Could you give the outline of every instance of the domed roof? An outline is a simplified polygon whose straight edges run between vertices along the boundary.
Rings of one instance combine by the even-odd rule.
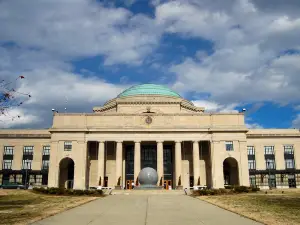
[[[127,89],[117,96],[119,97],[123,97],[139,95],[158,95],[175,97],[179,97],[181,96],[177,93],[166,87],[161,85],[151,84],[141,84],[143,85],[139,85],[133,86]]]

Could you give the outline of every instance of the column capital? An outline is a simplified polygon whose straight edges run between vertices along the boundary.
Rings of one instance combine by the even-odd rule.
[[[164,143],[164,140],[156,140],[156,143]]]
[[[201,141],[199,140],[192,140],[193,143],[199,143]]]
[[[173,142],[178,143],[182,143],[184,141],[180,140],[176,140]]]
[[[99,141],[97,142],[99,143],[105,143],[107,141],[101,140]]]
[[[139,140],[134,140],[134,143],[141,143],[143,141]]]
[[[123,143],[123,140],[115,140],[116,143]]]

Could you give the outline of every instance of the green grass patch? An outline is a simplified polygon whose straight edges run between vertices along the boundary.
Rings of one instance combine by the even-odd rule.
[[[0,197],[0,224],[27,224],[57,213],[84,203],[96,199],[96,197],[86,196],[61,196],[40,194],[27,190],[1,190]]]

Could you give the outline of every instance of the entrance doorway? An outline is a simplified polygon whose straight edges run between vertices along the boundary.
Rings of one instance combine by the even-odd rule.
[[[164,180],[164,189],[168,190],[171,189],[172,189],[172,180]]]
[[[224,183],[225,187],[227,185],[239,185],[239,179],[238,168],[238,164],[235,158],[229,157],[230,158],[226,158],[223,163],[223,167]]]
[[[104,187],[108,187],[108,177],[104,177]]]
[[[132,183],[134,183],[134,180],[126,180],[126,189],[133,189],[133,187]]]
[[[296,188],[296,183],[295,174],[289,174],[288,177],[288,182],[289,188]]]
[[[74,176],[74,161],[70,158],[65,158],[61,160],[59,166],[59,187],[62,188],[72,189],[73,188]]]
[[[194,176],[190,176],[190,182],[189,186],[192,187],[194,186]]]

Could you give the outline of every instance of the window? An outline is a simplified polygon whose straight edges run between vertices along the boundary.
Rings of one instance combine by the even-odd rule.
[[[72,142],[70,141],[65,141],[64,144],[64,151],[71,151],[72,149]]]
[[[43,146],[43,155],[50,155],[50,146]]]
[[[31,169],[32,160],[28,159],[26,159],[22,161],[22,169]]]
[[[37,185],[41,185],[42,183],[42,175],[30,175],[29,183],[32,184]]]
[[[250,182],[250,186],[256,186],[256,179],[255,175],[250,175],[249,178]]]
[[[11,169],[12,165],[12,160],[3,160],[3,169]]]
[[[255,160],[248,160],[248,168],[251,169],[256,169],[256,165]]]
[[[276,168],[275,164],[275,160],[273,159],[266,159],[266,168],[269,169],[275,169]]]
[[[274,155],[274,146],[266,146],[264,147],[265,153],[265,155]]]
[[[284,148],[284,154],[290,155],[294,155],[294,152],[293,145],[285,145]]]
[[[4,146],[4,155],[13,155],[13,154],[14,150],[13,152],[14,148],[13,146]]]
[[[34,147],[32,146],[24,146],[23,150],[23,154],[26,155],[33,155],[33,153]]]
[[[295,167],[294,159],[285,159],[286,170],[287,169],[294,169]]]
[[[49,160],[43,160],[42,163],[42,169],[44,170],[48,170],[49,168]]]
[[[269,186],[272,187],[276,187],[276,178],[274,174],[270,174],[268,178],[269,178]]]
[[[247,149],[248,155],[255,155],[255,151],[254,146],[247,146]]]
[[[227,151],[233,151],[234,150],[233,147],[233,141],[227,141],[225,142],[226,150]]]

